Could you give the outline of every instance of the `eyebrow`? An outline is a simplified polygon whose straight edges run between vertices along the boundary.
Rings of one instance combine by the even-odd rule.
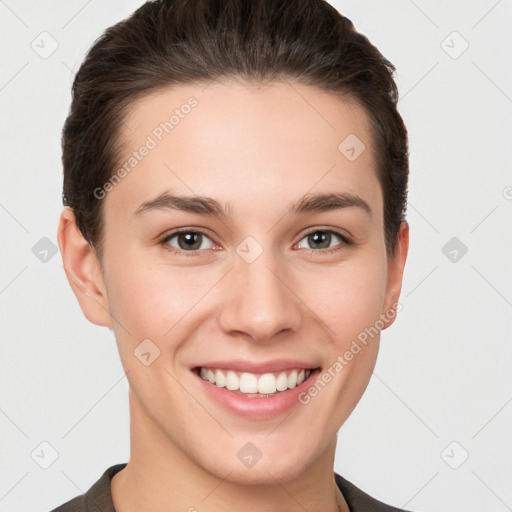
[[[151,210],[179,210],[194,213],[202,214],[220,218],[226,217],[227,213],[222,206],[217,200],[208,197],[200,196],[184,196],[172,195],[166,191],[155,198],[144,202],[138,207],[134,214],[136,216]]]
[[[322,212],[351,207],[355,207],[360,209],[371,216],[372,212],[371,208],[367,202],[358,195],[350,193],[332,193],[328,194],[323,194],[304,196],[298,203],[289,205],[289,213],[293,215],[299,215],[304,213],[317,212]]]
[[[173,195],[165,191],[156,198],[143,202],[134,213],[135,216],[154,210],[177,210],[206,215],[219,218],[226,218],[231,210],[230,205],[225,209],[217,200],[212,198],[203,196],[193,196]],[[327,194],[320,194],[305,196],[296,203],[289,205],[289,214],[295,215],[299,215],[307,213],[323,212],[352,207],[358,208],[371,216],[372,212],[371,208],[367,202],[359,196],[351,193],[331,193]]]

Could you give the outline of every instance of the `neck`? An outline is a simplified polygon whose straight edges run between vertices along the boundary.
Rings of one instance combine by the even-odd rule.
[[[272,512],[327,512],[349,512],[348,505],[336,485],[333,470],[336,438],[328,444],[326,449],[313,463],[297,476],[280,481],[273,477],[262,483],[244,484],[230,480],[229,473],[216,475],[202,467],[164,433],[143,410],[142,406],[130,391],[130,417],[131,457],[126,467],[113,477],[111,488],[113,502],[116,512],[135,512],[145,509],[154,512],[184,511],[191,512],[226,512],[243,510],[247,512],[265,511]]]

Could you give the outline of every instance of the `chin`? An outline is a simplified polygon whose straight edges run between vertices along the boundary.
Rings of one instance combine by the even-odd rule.
[[[310,458],[306,456],[303,450],[299,452],[296,448],[293,452],[282,450],[273,450],[269,448],[270,455],[261,454],[261,458],[255,462],[250,460],[243,464],[243,453],[239,456],[236,450],[231,457],[226,457],[226,453],[219,454],[223,461],[219,464],[219,459],[205,461],[204,469],[218,478],[224,480],[241,485],[263,485],[270,484],[275,485],[276,480],[282,483],[292,480],[297,477],[305,471],[311,462]],[[300,447],[301,443],[296,443],[294,447]]]

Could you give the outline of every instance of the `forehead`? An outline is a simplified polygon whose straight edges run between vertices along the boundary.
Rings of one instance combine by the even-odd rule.
[[[364,110],[355,102],[313,87],[291,82],[280,81],[261,85],[213,82],[208,85],[181,85],[151,93],[132,103],[120,131],[121,150],[119,168],[125,167],[124,176],[109,194],[107,205],[130,208],[132,213],[140,203],[167,190],[175,193],[207,195],[243,210],[257,204],[269,206],[274,200],[286,205],[307,193],[336,190],[364,195],[366,200],[379,206],[381,200],[375,165],[369,118]]]

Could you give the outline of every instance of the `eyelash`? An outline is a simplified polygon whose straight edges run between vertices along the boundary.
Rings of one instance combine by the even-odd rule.
[[[194,228],[194,229],[182,228],[176,230],[169,234],[164,236],[159,242],[168,251],[175,254],[189,256],[195,256],[203,250],[198,249],[196,250],[186,251],[170,246],[167,242],[176,236],[182,233],[191,233],[203,235],[211,240],[210,236],[202,230]],[[352,241],[345,235],[336,230],[317,228],[304,234],[301,238],[298,243],[306,237],[312,234],[319,232],[334,234],[343,242],[334,247],[326,249],[301,249],[299,250],[306,251],[311,254],[314,253],[329,254],[342,249],[346,246],[352,245]]]

